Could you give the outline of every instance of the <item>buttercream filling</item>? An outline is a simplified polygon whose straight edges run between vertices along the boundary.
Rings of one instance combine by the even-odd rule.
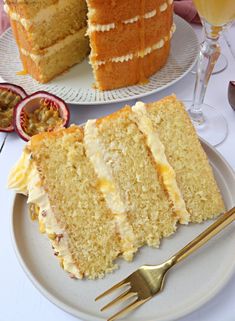
[[[11,19],[21,23],[26,30],[29,30],[32,25],[39,24],[50,19],[60,10],[65,9],[68,4],[66,0],[59,0],[58,3],[49,6],[49,7],[42,9],[33,17],[29,19],[22,18],[19,14],[10,10],[9,6],[5,2],[4,7],[5,12],[11,17]],[[103,24],[99,24],[89,23],[89,28],[88,26],[87,34],[91,33],[96,31],[101,32],[109,31],[116,28],[116,23]],[[140,20],[141,16],[139,15],[132,18],[124,20],[122,23],[127,24],[131,24],[136,22]],[[155,9],[149,12],[148,12],[143,15],[144,19],[149,19],[157,15],[157,10]],[[166,10],[168,6],[172,4],[173,0],[168,0],[169,1],[164,3],[159,7],[160,13]],[[91,12],[96,10],[90,8]],[[87,16],[91,16],[90,14]]]
[[[26,30],[29,30],[32,25],[41,23],[52,18],[56,14],[58,10],[62,10],[66,8],[68,4],[66,0],[59,0],[58,3],[51,5],[46,8],[42,9],[33,17],[29,19],[22,18],[19,14],[10,10],[9,6],[5,2],[4,9],[11,18],[11,19],[21,23]],[[108,31],[116,27],[115,23],[103,24],[96,24],[90,23],[87,33],[98,31],[105,32],[103,31]],[[121,22],[125,24],[129,24],[134,23],[141,19],[141,15],[139,15]],[[155,9],[143,15],[144,19],[149,19],[153,17],[157,14],[157,10]],[[168,0],[169,1],[164,3],[159,7],[160,13],[166,10],[168,6],[172,3],[172,0]]]
[[[162,4],[159,9],[161,11],[159,12],[163,12],[167,9],[168,5],[167,2],[166,2]]]
[[[35,54],[28,51],[23,48],[20,48],[21,53],[26,56],[29,56],[35,63],[39,63],[41,60],[46,58],[63,49],[64,47],[77,39],[81,38],[84,34],[85,35],[86,28],[84,28],[73,34],[68,36],[62,40],[51,46],[43,50],[41,54]]]
[[[85,32],[85,28],[83,28],[77,33],[68,36],[59,42],[54,45],[43,50],[42,54],[34,54],[28,51],[23,48],[20,48],[21,53],[26,56],[29,56],[36,64],[40,63],[40,61],[52,55],[62,49],[67,45],[78,38],[80,38]],[[155,50],[163,47],[166,40],[167,41],[168,40],[168,36],[167,36],[162,39],[153,45],[153,46],[145,48],[145,50],[135,53],[131,53],[123,56],[115,57],[105,61],[93,61],[94,65],[99,66],[106,63],[107,62],[123,62],[128,61],[136,57],[143,57]],[[176,28],[175,24],[173,22],[170,32],[169,37],[171,38]]]
[[[115,29],[117,26],[117,24],[113,23],[105,24],[101,24],[89,23],[88,21],[88,27],[87,34],[89,34],[92,32],[104,32],[112,30],[110,29]],[[131,24],[135,23],[141,19],[142,16],[145,19],[149,19],[157,15],[158,10],[156,9],[153,10],[148,12],[143,15],[144,16],[138,15],[136,16],[129,19],[128,19],[121,21],[121,23],[126,24]],[[165,2],[159,7],[159,11],[162,12],[166,10],[168,6],[168,4],[169,3]]]
[[[13,189],[17,192],[28,196],[27,203],[32,203],[38,206],[40,208],[38,218],[39,224],[43,226],[45,231],[49,235],[47,236],[54,235],[53,239],[49,237],[55,252],[63,261],[63,268],[77,278],[82,278],[82,276],[70,253],[68,243],[68,236],[63,227],[59,225],[56,219],[47,194],[44,189],[35,163],[32,159],[30,153],[26,148],[21,157],[10,173],[8,181],[8,187]]]
[[[115,23],[111,23],[109,24],[89,24],[89,29],[88,27],[87,34],[88,34],[92,32],[96,32],[96,31],[100,32],[109,31],[116,28]]]
[[[68,5],[68,1],[66,0],[60,0],[55,4],[53,4],[49,6],[38,11],[36,15],[29,19],[22,18],[20,15],[15,12],[11,11],[9,7],[5,2],[4,7],[4,9],[7,14],[11,17],[11,19],[21,23],[27,31],[30,27],[35,24],[39,24],[50,19],[60,10],[60,11],[65,9]]]
[[[84,142],[87,156],[90,160],[98,177],[100,182],[99,187],[106,201],[107,206],[114,214],[116,224],[121,238],[123,253],[123,257],[127,260],[131,260],[135,251],[138,249],[133,246],[136,242],[136,240],[132,228],[129,223],[127,219],[127,209],[125,205],[121,199],[118,189],[115,185],[111,170],[106,162],[108,155],[100,141],[99,136],[98,129],[96,125],[96,120],[88,120],[85,126],[84,135]]]
[[[125,55],[117,57],[114,57],[107,60],[102,60],[92,61],[93,64],[97,67],[104,64],[108,62],[116,62],[114,63],[120,62],[118,63],[126,62],[135,58],[141,57],[142,58],[156,50],[161,48],[164,46],[165,42],[169,40],[173,35],[173,34],[175,31],[176,27],[174,23],[173,22],[169,35],[169,39],[168,36],[167,36],[163,38],[159,41],[150,47],[148,47],[141,51],[134,53],[132,53]],[[93,58],[91,53],[91,60]]]
[[[170,37],[171,39],[176,30],[176,26],[175,23],[173,23],[171,28],[170,31]]]
[[[185,224],[188,223],[190,217],[180,190],[177,184],[175,171],[174,170],[168,161],[165,152],[165,148],[161,141],[159,136],[157,132],[154,128],[151,120],[149,117],[146,109],[144,103],[138,102],[132,107],[133,115],[133,119],[137,125],[140,131],[145,135],[147,144],[152,154],[157,165],[157,169],[161,177],[162,177],[163,183],[171,201],[173,205],[173,209],[181,223]]]

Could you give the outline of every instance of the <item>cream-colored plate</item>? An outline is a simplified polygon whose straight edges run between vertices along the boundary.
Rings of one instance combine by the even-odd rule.
[[[186,21],[176,15],[174,19],[176,26],[176,31],[172,39],[170,55],[166,65],[158,72],[152,76],[147,84],[131,86],[109,91],[100,91],[93,88],[94,79],[92,73],[92,69],[87,59],[81,63],[72,68],[61,76],[57,77],[47,84],[40,84],[29,76],[17,76],[17,74],[22,68],[17,47],[10,28],[0,37],[0,51],[1,55],[0,62],[0,76],[7,82],[14,83],[21,86],[30,94],[36,91],[45,90],[62,98],[68,103],[82,105],[90,104],[95,105],[109,103],[114,103],[142,97],[159,91],[168,87],[176,82],[186,75],[192,68],[197,60],[199,49],[199,45],[197,37],[192,27]]]
[[[201,224],[191,224],[187,226],[180,226],[177,233],[168,239],[164,239],[161,244],[160,249],[143,248],[136,256],[131,264],[119,259],[120,269],[100,280],[73,280],[60,268],[51,248],[46,235],[40,235],[37,222],[32,222],[29,216],[25,197],[16,194],[13,206],[12,217],[12,234],[14,246],[17,256],[24,270],[33,283],[48,299],[59,307],[83,320],[92,321],[104,320],[118,310],[114,309],[104,313],[99,312],[99,308],[108,300],[94,302],[94,298],[103,291],[122,279],[143,264],[155,264],[160,263],[185,245],[207,227],[212,221]],[[224,285],[229,279],[234,271],[235,265],[234,254],[235,242],[234,223],[216,237],[190,257],[171,270],[168,276],[164,291],[123,320],[140,321],[169,321],[183,316],[198,308],[214,296]],[[235,198],[235,174],[223,158],[214,148],[203,142],[203,146],[208,156],[227,207],[233,207]]]

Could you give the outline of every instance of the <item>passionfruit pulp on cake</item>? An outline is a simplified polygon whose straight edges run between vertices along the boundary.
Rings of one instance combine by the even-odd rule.
[[[65,102],[60,98],[49,93],[44,91],[40,91],[33,94],[27,97],[19,103],[15,109],[14,114],[14,126],[17,133],[20,137],[26,141],[30,140],[32,136],[42,132],[46,132],[56,130],[63,127],[67,126],[69,122],[70,114],[67,106]]]
[[[27,96],[26,91],[25,93],[24,89],[19,86],[13,84],[5,83],[0,83],[0,131],[6,132],[10,132],[14,131],[13,120],[13,112],[14,108],[21,100]]]

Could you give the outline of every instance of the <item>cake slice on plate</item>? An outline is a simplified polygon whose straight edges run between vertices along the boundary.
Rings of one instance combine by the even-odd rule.
[[[201,145],[195,130],[187,113],[184,108],[183,104],[173,95],[156,102],[148,104],[138,103],[132,108],[138,113],[140,120],[147,112],[147,117],[151,120],[151,124],[158,134],[160,140],[164,147],[166,157],[173,168],[176,176],[176,181],[186,205],[190,217],[189,221],[194,222],[201,222],[206,219],[211,218],[223,208],[223,202],[216,183],[207,157]]]
[[[36,205],[36,209],[39,208],[38,218],[41,232],[46,232],[50,239],[56,255],[60,258],[63,268],[77,278],[87,277],[91,278],[100,277],[105,273],[112,271],[115,267],[114,260],[122,253],[127,259],[131,258],[134,251],[134,236],[131,228],[125,218],[117,216],[109,209],[99,187],[101,183],[97,176],[91,163],[87,157],[83,142],[83,131],[78,126],[56,132],[39,134],[33,137],[16,166],[11,173],[9,185],[24,194],[28,194],[28,203]],[[119,229],[125,229],[125,233],[120,237]]]
[[[134,107],[127,106],[115,113],[100,119],[88,121],[83,128],[76,126],[54,132],[35,135],[27,145],[21,158],[11,172],[9,179],[9,187],[28,196],[28,203],[33,204],[34,216],[38,217],[41,231],[46,232],[50,239],[56,255],[60,258],[63,268],[77,278],[96,278],[114,270],[117,266],[115,261],[119,256],[130,261],[139,247],[146,245],[158,247],[162,237],[167,237],[176,231],[177,223],[199,222],[216,216],[224,210],[224,204],[205,153],[202,148],[187,114],[183,106],[173,95],[158,102],[149,104],[137,103]]]
[[[85,126],[85,135],[84,139],[88,157],[90,158],[98,176],[102,179],[108,180],[99,165],[100,157],[104,163],[106,168],[112,173],[112,177],[109,182],[116,185],[121,198],[126,206],[129,220],[130,221],[138,241],[139,246],[146,244],[154,246],[158,246],[162,236],[168,236],[175,231],[177,218],[173,211],[166,191],[162,183],[154,156],[146,143],[145,137],[136,124],[132,119],[133,115],[130,107],[127,107],[115,113],[98,120],[89,120]],[[187,213],[184,213],[186,217],[187,221]]]

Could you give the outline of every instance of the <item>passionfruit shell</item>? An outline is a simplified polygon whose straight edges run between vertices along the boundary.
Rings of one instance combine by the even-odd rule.
[[[231,81],[229,82],[228,91],[228,100],[230,104],[230,105],[233,109],[234,111],[235,109],[235,81]]]
[[[15,106],[13,120],[14,128],[16,132],[23,140],[28,141],[32,138],[30,135],[26,133],[23,127],[24,117],[24,113],[26,112],[30,113],[35,111],[36,109],[40,108],[40,101],[43,99],[47,100],[47,102],[52,102],[54,107],[57,108],[60,117],[63,121],[60,127],[67,127],[69,123],[70,117],[70,112],[66,103],[60,98],[52,94],[45,91],[39,91],[25,97],[16,107]]]
[[[17,85],[9,83],[0,83],[0,89],[3,89],[7,91],[17,95],[20,96],[21,100],[28,96],[27,95],[27,94],[23,88]],[[12,117],[12,121],[10,125],[11,126],[5,127],[0,127],[0,132],[13,132],[14,130],[14,126],[13,122],[14,116],[14,112],[13,110]]]

